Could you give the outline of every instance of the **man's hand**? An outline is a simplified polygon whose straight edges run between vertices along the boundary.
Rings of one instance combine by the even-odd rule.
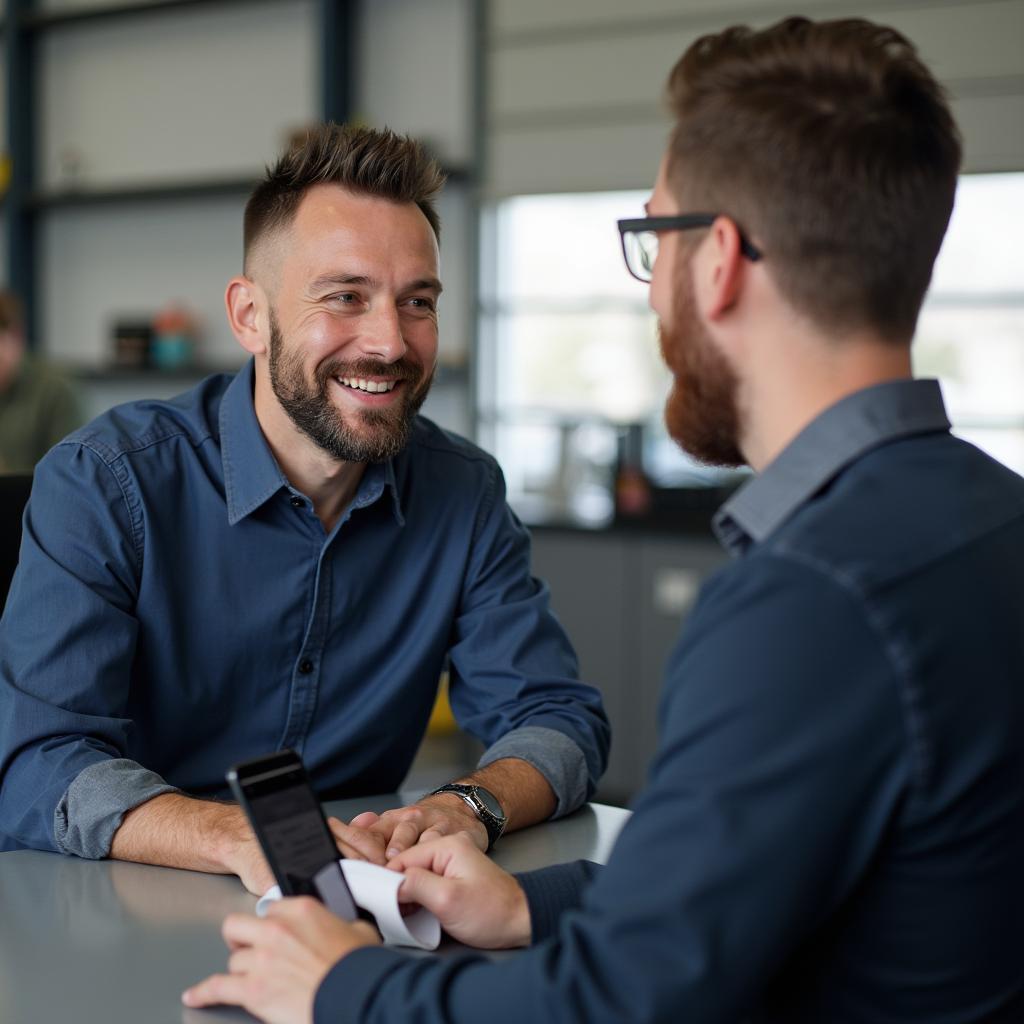
[[[447,933],[465,944],[487,949],[506,948],[528,945],[531,938],[531,923],[525,894],[515,878],[501,869],[474,845],[467,835],[463,833],[411,848],[391,861],[388,868],[404,872],[405,878],[399,890],[400,902],[420,904],[436,915]]]
[[[452,794],[443,794],[425,798],[416,804],[388,811],[381,815],[365,812],[353,818],[347,827],[336,819],[330,819],[331,828],[343,852],[354,851],[362,858],[378,864],[384,864],[414,845],[458,834],[464,834],[482,851],[487,849],[488,839],[485,827],[461,798]]]
[[[356,948],[382,943],[374,927],[364,922],[345,922],[309,896],[286,899],[271,905],[264,920],[248,915],[234,914],[225,918],[222,933],[231,951],[227,974],[215,974],[184,992],[181,999],[186,1006],[195,1008],[221,1004],[241,1006],[267,1024],[292,1024],[312,1021],[315,995],[324,977],[336,962]]]
[[[228,841],[230,845],[225,857],[225,865],[228,870],[238,875],[245,888],[254,895],[261,896],[276,882],[272,872],[263,854],[260,846],[250,826],[244,822],[244,834],[239,835]]]
[[[260,896],[273,884],[274,879],[244,813],[237,805],[198,800],[174,792],[157,796],[128,812],[113,837],[110,854],[113,859],[132,861],[217,873],[236,873],[250,892]]]

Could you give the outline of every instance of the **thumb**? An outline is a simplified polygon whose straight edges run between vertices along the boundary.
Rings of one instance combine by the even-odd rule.
[[[456,883],[437,875],[430,871],[419,867],[411,867],[406,872],[398,893],[400,902],[415,903],[429,910],[443,920],[440,909],[450,901],[452,888]]]
[[[374,824],[379,820],[380,816],[374,812],[370,811],[366,811],[359,814],[352,818],[349,823],[352,827],[367,828]]]

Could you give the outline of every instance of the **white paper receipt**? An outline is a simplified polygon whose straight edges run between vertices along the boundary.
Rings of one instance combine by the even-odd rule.
[[[385,943],[391,945],[401,945],[433,950],[439,945],[441,930],[439,921],[434,914],[422,908],[403,918],[399,908],[398,891],[403,879],[402,874],[372,863],[342,858],[339,862],[355,903],[373,915]],[[256,907],[256,914],[262,917],[271,903],[281,898],[280,888],[275,885],[260,898]]]

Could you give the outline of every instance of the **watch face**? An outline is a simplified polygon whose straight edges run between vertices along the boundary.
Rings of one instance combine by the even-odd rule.
[[[490,792],[480,786],[476,788],[477,795],[480,800],[489,811],[497,818],[502,819],[505,817],[504,812],[497,800]]]

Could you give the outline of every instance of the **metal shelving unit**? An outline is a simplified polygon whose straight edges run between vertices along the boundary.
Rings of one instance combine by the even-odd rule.
[[[39,189],[36,163],[38,114],[37,103],[37,42],[43,34],[86,23],[134,18],[156,18],[188,9],[236,7],[270,3],[274,0],[153,0],[149,2],[129,2],[45,12],[35,10],[33,0],[8,0],[2,35],[5,57],[7,124],[7,151],[11,160],[11,178],[3,201],[5,246],[10,287],[24,299],[28,336],[35,344],[38,319],[38,236],[41,217],[63,208],[130,202],[178,202],[213,196],[244,196],[260,174],[256,170],[250,178],[179,180],[47,192]],[[316,0],[317,34],[320,43],[320,116],[326,120],[344,121],[350,117],[356,79],[355,34],[359,0]]]

